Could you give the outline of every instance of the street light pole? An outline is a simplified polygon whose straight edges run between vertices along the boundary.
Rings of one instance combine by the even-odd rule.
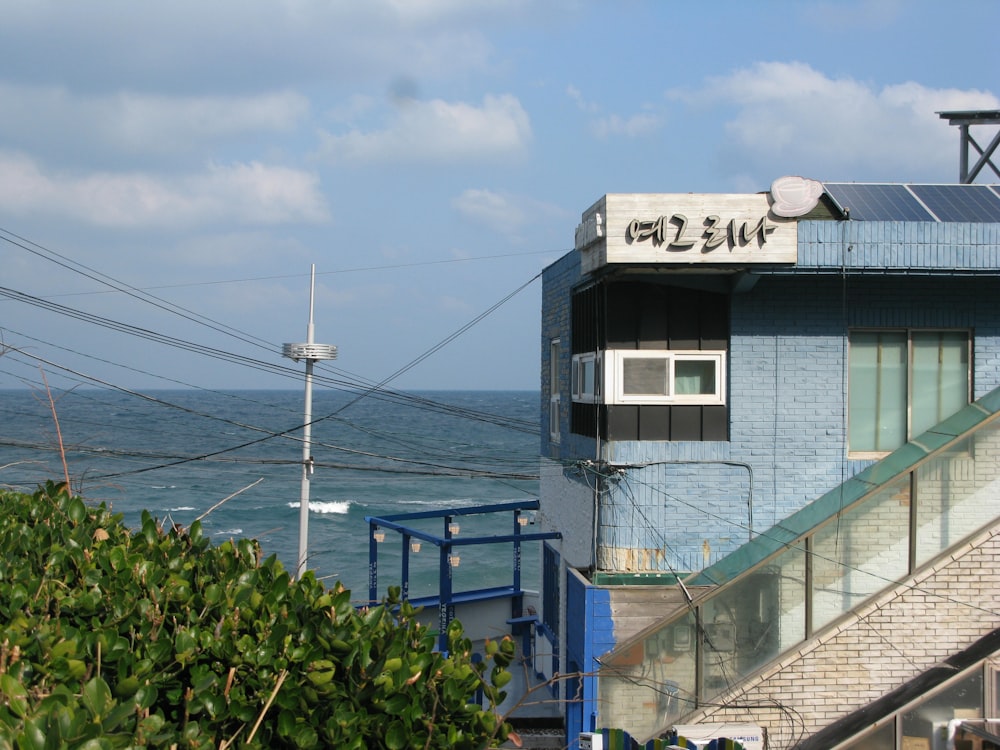
[[[308,553],[308,532],[310,484],[314,468],[311,443],[313,367],[315,362],[321,360],[331,360],[337,358],[337,347],[330,345],[314,343],[314,318],[315,263],[311,266],[309,314],[307,329],[306,343],[287,343],[283,345],[283,355],[296,361],[305,360],[305,385],[303,435],[302,472],[300,499],[297,578],[301,579],[305,575]]]

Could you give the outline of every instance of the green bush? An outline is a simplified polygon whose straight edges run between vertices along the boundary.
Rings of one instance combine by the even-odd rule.
[[[140,529],[130,530],[103,505],[94,508],[52,482],[34,494],[0,493],[0,749],[111,748],[143,746],[173,748],[478,748],[501,744],[511,728],[496,716],[514,649],[510,640],[487,644],[487,660],[473,664],[470,644],[458,622],[451,623],[448,654],[434,651],[435,638],[414,619],[415,611],[393,591],[383,604],[358,612],[341,584],[328,590],[309,573],[294,582],[275,557],[260,561],[260,548],[251,539],[211,546],[197,522],[189,529],[164,529],[146,512]],[[468,702],[479,688],[485,692],[487,708]]]

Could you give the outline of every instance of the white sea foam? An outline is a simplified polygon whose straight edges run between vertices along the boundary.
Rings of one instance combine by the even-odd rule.
[[[168,512],[172,512],[193,511],[197,508],[190,506],[179,506],[181,507],[176,507],[168,509]]]
[[[325,514],[347,514],[351,505],[350,501],[310,501],[309,506],[309,510],[314,513]],[[301,502],[290,502],[288,507],[297,508],[301,508]]]
[[[243,534],[243,528],[234,528],[214,532],[213,536],[218,536],[237,537]]]

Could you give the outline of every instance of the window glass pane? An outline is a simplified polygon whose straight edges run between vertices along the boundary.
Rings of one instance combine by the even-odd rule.
[[[716,393],[716,362],[711,360],[685,360],[677,359],[674,364],[675,376],[675,393],[679,395],[688,394],[710,395]]]
[[[549,390],[550,396],[556,395],[560,394],[559,383],[560,349],[561,349],[560,340],[557,339],[550,341],[549,381]]]
[[[668,395],[668,381],[667,374],[668,358],[650,358],[624,357],[622,361],[623,369],[623,393],[627,395]]]
[[[580,367],[580,379],[581,377],[580,391],[581,395],[586,395],[593,396],[595,393],[595,362],[593,359],[581,360]]]
[[[937,747],[937,738],[947,731],[948,722],[958,717],[965,718],[982,717],[983,697],[983,678],[981,669],[975,669],[966,677],[951,685],[902,715],[901,725],[904,747],[907,740],[924,739],[930,741],[929,747]]]
[[[911,437],[915,437],[959,410],[968,403],[969,386],[968,379],[968,337],[965,332],[943,331],[921,331],[912,333],[913,361],[913,390],[911,414]]]
[[[889,722],[876,730],[866,735],[847,744],[838,746],[838,750],[896,750],[895,735],[895,727],[893,722]]]
[[[992,686],[992,694],[990,704],[988,708],[988,716],[995,717],[1000,715],[1000,670],[991,667],[988,672]]]
[[[906,442],[907,352],[906,332],[896,332],[851,332],[850,337],[849,374],[849,446],[851,451],[891,451]]]

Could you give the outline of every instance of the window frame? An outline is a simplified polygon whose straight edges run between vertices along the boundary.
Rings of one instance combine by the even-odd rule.
[[[595,403],[613,405],[726,405],[726,370],[727,352],[723,350],[614,349],[573,355],[572,363],[572,401],[579,403]],[[626,360],[653,359],[665,361],[665,393],[626,393],[624,372]],[[676,364],[684,362],[708,362],[714,365],[714,390],[710,393],[680,394],[676,392]],[[594,387],[592,393],[584,388],[584,366],[593,364],[594,374]]]
[[[856,334],[871,333],[904,334],[906,344],[906,391],[904,444],[918,436],[913,434],[914,382],[914,334],[939,333],[960,333],[965,335],[966,373],[966,404],[972,403],[974,390],[973,378],[974,372],[974,331],[968,327],[891,327],[852,327],[847,330],[847,359],[845,366],[847,377],[845,439],[848,458],[861,460],[882,458],[902,446],[886,450],[853,450],[850,441],[852,412],[850,399],[852,374],[851,367],[853,342],[852,337]]]
[[[580,403],[602,403],[604,374],[602,360],[602,352],[598,351],[572,355],[571,381],[572,401]],[[588,364],[592,367],[593,375],[593,388],[587,390],[583,381],[585,368]]]
[[[607,354],[610,361],[605,369],[607,378],[607,403],[614,404],[714,405],[726,405],[726,352],[722,350],[610,350]],[[659,359],[666,361],[666,394],[647,393],[626,393],[624,370],[626,360]],[[714,364],[714,390],[710,393],[680,394],[676,392],[676,365],[682,362],[709,362]]]

